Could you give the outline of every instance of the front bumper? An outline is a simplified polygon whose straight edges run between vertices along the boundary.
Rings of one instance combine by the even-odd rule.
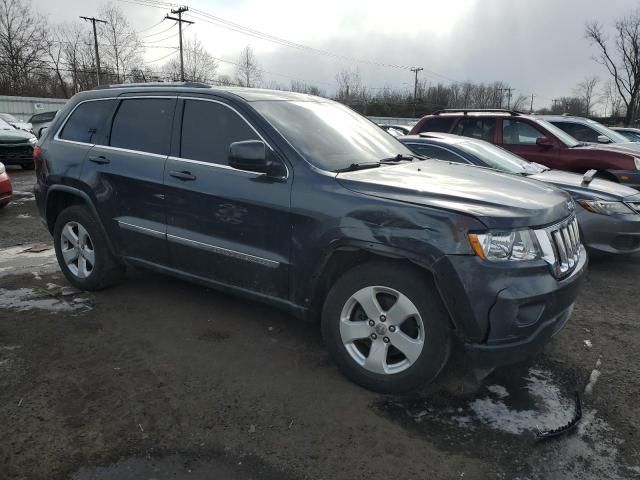
[[[9,178],[6,174],[0,174],[0,205],[6,205],[11,201],[12,197],[12,185]]]
[[[609,173],[615,175],[619,182],[622,184],[635,189],[640,190],[640,171],[636,170],[632,171],[626,170],[609,170]]]
[[[589,212],[578,205],[577,210],[578,221],[583,237],[583,243],[591,250],[603,253],[614,254],[628,254],[640,252],[640,214],[614,215],[606,215]]]
[[[567,278],[556,279],[544,261],[518,265],[491,264],[472,256],[445,257],[451,267],[447,273],[459,275],[457,279],[449,279],[449,285],[457,289],[451,294],[441,288],[443,298],[458,329],[458,334],[464,343],[465,351],[474,368],[487,368],[514,363],[524,359],[539,351],[565,324],[571,315],[588,262],[586,251],[582,247],[577,266]]]

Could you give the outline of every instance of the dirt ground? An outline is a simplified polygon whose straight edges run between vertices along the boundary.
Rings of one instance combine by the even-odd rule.
[[[302,323],[277,310],[163,276],[139,271],[129,272],[124,283],[103,292],[89,294],[71,289],[58,270],[52,248],[24,252],[35,244],[52,244],[38,217],[32,193],[33,173],[10,169],[17,193],[16,202],[0,212],[0,479],[384,479],[640,479],[640,373],[639,296],[640,256],[593,259],[583,291],[569,324],[540,355],[523,364],[497,370],[478,383],[457,351],[438,382],[424,391],[403,397],[389,397],[362,390],[342,377],[323,350],[318,325]],[[536,440],[536,430],[562,426],[573,417],[575,391],[583,397],[583,419],[574,431],[556,439]]]

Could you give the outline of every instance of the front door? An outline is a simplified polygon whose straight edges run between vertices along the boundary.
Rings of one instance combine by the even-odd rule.
[[[288,279],[291,231],[290,206],[291,176],[272,178],[262,174],[237,170],[228,166],[227,159],[230,144],[237,141],[250,140],[263,140],[249,122],[231,106],[220,101],[193,98],[180,101],[182,123],[178,149],[174,149],[175,156],[168,159],[165,171],[167,214],[167,239],[173,267],[198,277],[270,296],[286,298],[288,294]]]
[[[558,168],[562,169],[558,162],[558,153],[560,146],[558,140],[548,135],[543,131],[524,119],[510,118],[508,119],[502,119],[501,140],[501,146],[515,154],[518,155],[531,162],[536,162],[551,168]],[[537,145],[537,139],[542,137],[549,140],[550,145],[546,146]]]

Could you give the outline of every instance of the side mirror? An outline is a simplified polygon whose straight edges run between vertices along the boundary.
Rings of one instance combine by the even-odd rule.
[[[551,140],[547,137],[538,137],[536,140],[536,145],[540,147],[547,148],[549,148],[553,146],[553,144]]]
[[[47,131],[49,127],[48,126],[44,126],[46,127],[43,127],[38,131],[37,136],[38,138],[42,138],[42,137],[46,131]]]
[[[603,135],[599,135],[597,138],[597,142],[603,144],[610,143],[611,141],[607,136]]]
[[[264,142],[257,140],[248,140],[231,143],[229,150],[228,163],[230,167],[240,170],[260,173],[271,174],[275,172],[278,164],[274,162],[267,147]]]

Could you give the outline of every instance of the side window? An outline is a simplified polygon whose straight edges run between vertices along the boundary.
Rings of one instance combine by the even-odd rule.
[[[464,136],[487,141],[493,143],[494,143],[495,133],[495,128],[496,120],[493,118],[470,118],[466,117],[460,119],[453,132],[457,135]]]
[[[171,135],[171,129],[176,99],[167,99],[149,98],[147,99],[124,99],[121,103],[114,118],[111,130],[110,141],[110,146],[151,153],[168,155]]]
[[[503,130],[503,144],[508,145],[535,145],[537,138],[546,136],[543,133],[525,121],[512,119],[508,120],[502,120]]]
[[[260,140],[259,136],[252,129],[239,115],[229,108],[221,104],[209,101],[185,100],[182,125],[180,156],[183,158],[225,165],[227,164],[230,143],[247,140]]]
[[[458,155],[446,149],[432,145],[412,143],[407,145],[409,148],[417,154],[425,156],[429,158],[448,161],[458,163],[468,163],[467,161]]]
[[[435,132],[448,133],[456,118],[451,116],[447,117],[438,116],[434,116],[425,121],[425,122],[420,129],[420,133],[425,132]]]
[[[67,120],[59,136],[61,139],[86,143],[101,143],[105,133],[105,124],[108,116],[112,110],[116,100],[96,100],[94,101],[88,101],[79,105]]]
[[[575,123],[565,122],[551,122],[551,123],[564,131],[579,141],[586,142],[590,142],[597,143],[599,134],[596,130],[586,125],[579,124]]]

